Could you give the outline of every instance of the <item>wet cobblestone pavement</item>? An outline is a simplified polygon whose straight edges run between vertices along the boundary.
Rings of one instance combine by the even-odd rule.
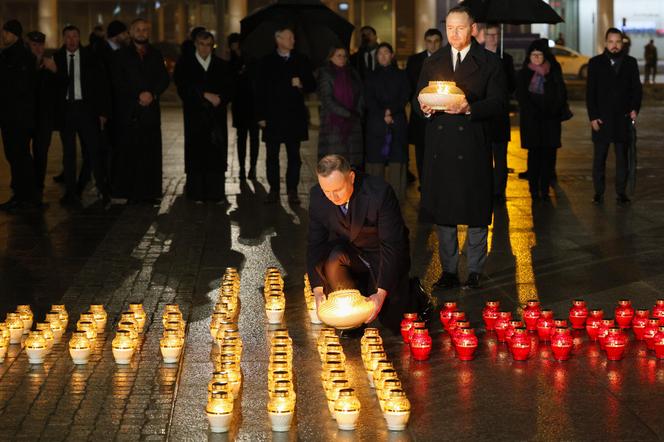
[[[358,340],[343,340],[350,374],[362,405],[359,427],[353,432],[339,431],[330,417],[319,380],[320,368],[315,342],[318,326],[310,325],[302,297],[306,227],[307,189],[314,182],[315,136],[303,148],[303,207],[289,206],[284,195],[279,206],[265,206],[266,182],[262,165],[258,181],[239,182],[234,151],[226,185],[230,206],[192,203],[183,198],[181,114],[176,107],[164,111],[164,198],[160,206],[113,206],[107,212],[87,198],[85,209],[70,211],[57,205],[60,189],[49,181],[45,198],[51,206],[42,213],[0,216],[0,315],[14,309],[16,304],[31,303],[37,321],[55,301],[68,305],[70,329],[41,366],[29,364],[25,352],[14,347],[0,368],[0,440],[306,440],[438,441],[449,440],[663,440],[664,366],[643,344],[630,342],[629,353],[622,362],[608,362],[598,347],[584,338],[570,361],[555,362],[548,346],[539,346],[534,359],[515,363],[494,335],[481,333],[476,360],[464,363],[455,358],[449,337],[435,320],[432,331],[434,346],[430,361],[415,362],[400,338],[383,331],[386,351],[395,365],[413,407],[410,424],[405,432],[388,432],[363,370]],[[488,299],[499,299],[502,308],[514,311],[534,297],[558,316],[566,316],[572,298],[583,297],[591,307],[611,311],[619,298],[629,297],[637,307],[651,307],[664,293],[664,189],[661,185],[664,155],[660,105],[645,107],[639,133],[640,163],[637,193],[631,207],[618,207],[608,192],[604,207],[592,206],[591,147],[582,107],[572,106],[577,117],[564,125],[564,147],[559,151],[557,188],[551,204],[531,204],[526,183],[510,173],[507,204],[496,208],[484,288],[474,292],[455,291],[434,293],[437,302],[454,298],[469,315],[474,328],[482,329],[480,310]],[[244,343],[243,386],[229,434],[210,435],[203,410],[212,369],[209,322],[221,276],[226,266],[236,266],[242,271],[240,330]],[[294,341],[295,388],[298,396],[296,421],[289,433],[271,433],[266,410],[266,376],[269,350],[261,290],[263,274],[267,265],[277,265],[285,273],[287,304],[285,322]],[[417,224],[418,189],[412,184],[403,208],[411,233],[414,274],[421,275],[427,288],[440,276],[436,239],[429,225]],[[66,348],[74,321],[92,303],[104,303],[110,320],[87,365],[74,367]],[[139,350],[129,366],[118,368],[110,351],[114,325],[130,302],[142,302],[149,316]],[[178,302],[188,323],[184,355],[178,365],[163,365],[159,351],[163,305]],[[524,171],[526,154],[515,141],[510,147],[509,167]],[[58,142],[52,147],[48,177],[60,172],[60,150]],[[0,197],[7,197],[7,166],[2,165]]]

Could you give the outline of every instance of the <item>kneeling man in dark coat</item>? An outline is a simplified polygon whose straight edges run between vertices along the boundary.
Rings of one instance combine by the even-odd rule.
[[[375,303],[374,314],[367,320],[368,324],[378,317],[383,325],[393,329],[397,328],[403,312],[410,304],[408,277],[410,266],[408,230],[402,217],[398,200],[393,190],[383,179],[352,170],[348,160],[339,155],[327,155],[320,160],[317,167],[318,184],[311,189],[310,198],[307,261],[309,279],[318,305],[328,293],[342,289],[357,289]]]

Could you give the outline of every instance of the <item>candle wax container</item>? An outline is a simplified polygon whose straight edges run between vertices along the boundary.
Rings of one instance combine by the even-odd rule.
[[[211,395],[206,407],[206,413],[210,427],[210,431],[213,433],[224,433],[228,431],[232,420],[233,405],[233,398],[225,391],[214,391]]]
[[[482,314],[483,319],[485,326],[486,331],[493,331],[495,328],[495,322],[498,317],[499,313],[499,301],[488,301],[483,309]]]
[[[6,325],[9,331],[10,335],[10,344],[17,344],[21,343],[22,338],[24,329],[24,324],[20,317],[20,315],[16,313],[8,313],[7,316]]]
[[[87,333],[84,331],[75,331],[69,343],[69,352],[73,362],[76,365],[80,365],[87,364],[88,362],[91,351],[91,345],[90,341],[87,337]]]
[[[180,338],[172,337],[165,337],[160,340],[160,348],[164,363],[169,364],[177,363],[180,357],[183,345],[183,344]]]
[[[42,364],[46,355],[48,352],[46,340],[43,337],[42,333],[39,331],[31,331],[28,336],[25,342],[25,348],[30,364]]]
[[[346,388],[339,391],[339,395],[334,404],[334,411],[337,423],[339,429],[344,430],[354,430],[360,413],[361,405],[352,388]]]
[[[410,403],[406,397],[404,390],[392,390],[390,397],[385,402],[383,414],[387,424],[388,430],[393,431],[403,431],[405,428],[408,422],[410,414]]]
[[[130,335],[128,330],[118,330],[115,337],[112,342],[112,351],[116,363],[120,365],[125,365],[130,363],[134,352],[134,342]]]
[[[588,316],[588,311],[585,300],[577,299],[572,301],[572,306],[569,312],[569,320],[572,326],[576,330],[580,330],[584,328],[586,320]]]
[[[413,324],[418,318],[418,313],[404,313],[404,316],[400,324],[400,330],[402,338],[404,343],[409,343],[409,333],[411,328]]]
[[[280,432],[289,431],[294,413],[295,401],[288,390],[276,390],[272,398],[267,403],[268,413],[273,431]]]

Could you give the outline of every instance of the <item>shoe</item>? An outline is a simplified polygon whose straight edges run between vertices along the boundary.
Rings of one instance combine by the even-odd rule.
[[[80,199],[75,193],[71,192],[67,192],[60,200],[60,204],[67,206],[72,206],[80,204]]]
[[[481,277],[481,273],[471,272],[469,275],[467,280],[463,288],[466,289],[477,289],[481,287],[480,281]]]
[[[5,211],[11,211],[15,209],[19,206],[20,202],[14,197],[11,198],[11,199],[1,204],[0,205],[0,210]]]
[[[595,205],[599,205],[603,204],[603,196],[599,194],[595,194],[593,197],[592,202]]]
[[[443,272],[443,273],[437,282],[433,286],[434,289],[446,289],[456,287],[460,285],[459,279],[456,273]]]
[[[409,279],[409,292],[411,301],[414,305],[415,310],[419,315],[422,320],[428,323],[435,311],[435,306],[430,296],[426,292],[421,284],[420,279],[415,277]]]
[[[518,174],[518,178],[521,179],[527,180],[528,178],[528,171],[525,171]]]
[[[359,339],[363,336],[366,325],[363,325],[359,327],[354,329],[345,330],[341,330],[339,333],[339,338],[342,339]]]
[[[624,194],[618,194],[616,198],[616,202],[621,205],[627,205],[631,203],[631,199],[630,199]]]
[[[239,178],[240,180],[244,180],[246,179],[246,175],[245,170],[244,168],[241,168],[239,174]]]
[[[291,204],[299,205],[301,202],[297,193],[298,192],[289,192],[288,195],[288,202]]]
[[[256,178],[256,172],[254,167],[251,167],[247,176],[249,180],[255,180]]]
[[[64,172],[61,173],[53,177],[53,181],[57,183],[64,183],[65,181]]]
[[[265,204],[273,204],[278,202],[279,200],[279,194],[276,192],[274,192],[270,191],[267,195],[264,201]]]

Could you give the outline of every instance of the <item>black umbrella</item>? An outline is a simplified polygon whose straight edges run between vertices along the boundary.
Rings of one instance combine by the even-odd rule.
[[[294,31],[297,51],[308,56],[314,65],[320,65],[324,63],[331,47],[338,45],[349,47],[354,26],[323,4],[318,0],[281,0],[255,11],[241,20],[242,50],[249,58],[256,59],[268,54],[274,50],[275,46],[274,34],[279,28],[288,27]]]
[[[459,4],[469,8],[474,16],[476,21],[484,23],[497,23],[518,25],[523,24],[545,23],[554,24],[559,23],[564,21],[556,11],[548,4],[541,0],[464,0]]]

